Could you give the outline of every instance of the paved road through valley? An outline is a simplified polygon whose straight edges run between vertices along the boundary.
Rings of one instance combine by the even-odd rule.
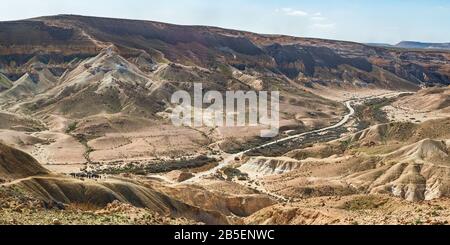
[[[328,127],[290,136],[261,145],[238,153],[226,156],[224,160],[220,164],[214,168],[204,172],[198,174],[194,177],[181,183],[194,183],[203,178],[204,177],[214,174],[223,168],[229,165],[234,162],[236,158],[240,158],[245,154],[249,152],[270,146],[296,139],[300,138],[307,135],[324,132],[329,130],[338,128],[346,124],[349,120],[356,112],[352,106],[352,101],[346,101],[345,104],[349,111],[343,118],[342,120],[337,123],[333,125]]]

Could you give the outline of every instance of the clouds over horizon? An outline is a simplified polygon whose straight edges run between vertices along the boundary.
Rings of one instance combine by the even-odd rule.
[[[336,23],[328,21],[330,20],[324,16],[323,16],[321,12],[310,13],[306,11],[291,8],[287,7],[287,8],[276,9],[275,12],[277,13],[281,13],[284,15],[292,17],[301,17],[306,18],[311,22],[309,26],[308,25],[309,28],[324,29],[331,29],[335,27],[336,27]]]
[[[280,10],[281,9],[277,9],[277,11],[280,11],[289,16],[308,16],[309,14],[307,12],[299,10],[297,10],[290,8],[283,8]]]

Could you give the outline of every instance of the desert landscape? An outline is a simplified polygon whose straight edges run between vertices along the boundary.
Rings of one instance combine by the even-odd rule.
[[[374,224],[433,225],[448,224],[450,220],[450,52],[444,45],[422,45],[406,41],[396,46],[374,45],[352,42],[262,34],[204,26],[184,26],[147,21],[67,15],[58,15],[15,21],[0,21],[0,224],[96,224],[181,225],[186,224],[231,225],[363,225]],[[192,91],[195,83],[202,83],[204,91],[280,91],[280,134],[274,138],[262,138],[259,132],[265,127],[176,127],[169,118],[176,105],[171,102],[171,95],[179,90]]]

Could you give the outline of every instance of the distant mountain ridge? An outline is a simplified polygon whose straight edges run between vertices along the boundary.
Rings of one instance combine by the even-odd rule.
[[[396,44],[395,45],[384,43],[367,43],[367,45],[375,47],[386,47],[397,48],[414,49],[418,49],[439,50],[450,50],[450,42],[448,43],[430,43],[426,42],[408,41],[403,41]]]
[[[139,67],[142,72],[150,74],[157,64],[176,64],[199,67],[216,72],[227,79],[235,70],[247,74],[293,81],[308,88],[316,85],[340,87],[345,83],[349,86],[370,87],[394,90],[413,90],[424,84],[450,85],[450,53],[431,50],[394,50],[351,42],[295,37],[279,35],[265,35],[242,31],[203,26],[184,26],[148,21],[105,18],[70,15],[59,15],[18,21],[0,22],[0,72],[10,81],[14,83],[27,74],[34,75],[36,85],[48,76],[36,76],[44,72],[43,67],[60,80],[82,62],[99,55],[108,47],[113,47],[119,56]],[[1,90],[8,90],[11,86],[5,78]]]
[[[397,46],[395,47],[408,48],[427,49],[446,49],[450,50],[450,43],[427,43],[421,42],[407,41],[403,41],[394,46]]]

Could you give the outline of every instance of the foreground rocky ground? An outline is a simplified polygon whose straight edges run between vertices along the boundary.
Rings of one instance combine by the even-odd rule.
[[[391,225],[395,224],[402,225],[447,225],[450,221],[450,200],[443,199],[414,203],[384,195],[357,195],[355,196],[310,198],[295,203],[279,204],[263,209],[247,217],[236,219],[234,224],[260,224],[267,225],[271,224],[282,225],[355,225],[386,224]],[[177,225],[188,224],[203,224],[205,223],[183,218],[174,218],[166,215],[162,215],[152,210],[143,208],[137,208],[131,205],[118,202],[113,202],[104,207],[97,207],[86,204],[57,206],[53,207],[37,199],[25,196],[17,190],[1,188],[0,224],[18,225],[23,224],[53,225],[76,224],[100,225],[117,224],[150,225],[167,224]]]
[[[162,215],[152,210],[141,208],[137,208],[129,204],[118,202],[113,202],[103,207],[101,207],[87,203],[83,204],[70,204],[68,205],[45,202],[23,193],[19,188],[8,188],[0,187],[0,225],[78,225],[109,225],[156,225],[169,224],[173,225],[194,224],[199,224],[199,222],[182,218],[174,218]]]
[[[450,221],[450,200],[444,199],[420,202],[415,203],[385,195],[355,195],[353,196],[309,198],[292,204],[280,204],[260,211],[245,219],[246,224],[265,224],[306,225],[447,225]]]

